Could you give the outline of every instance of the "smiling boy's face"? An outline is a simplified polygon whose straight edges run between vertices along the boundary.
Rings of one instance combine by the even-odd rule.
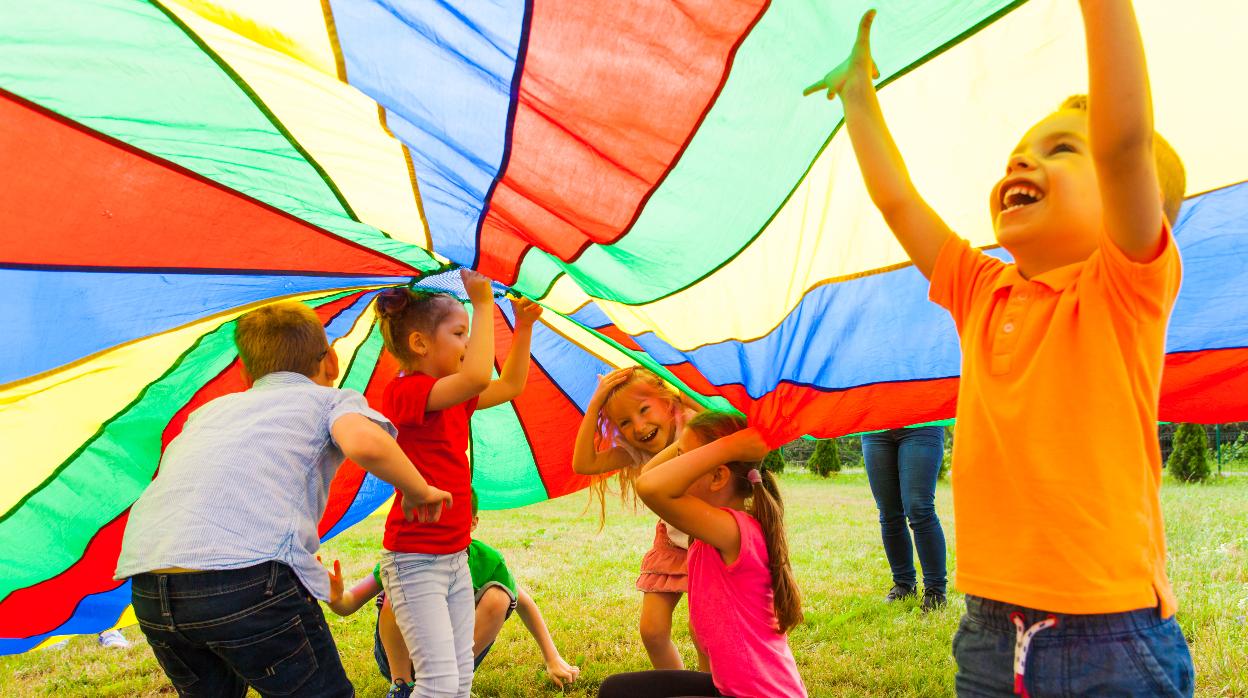
[[[1018,259],[1021,268],[1029,258],[1074,262],[1085,259],[1096,249],[1103,225],[1103,213],[1096,172],[1089,149],[1087,114],[1076,109],[1063,109],[1044,118],[1025,134],[1008,161],[1005,176],[995,184],[990,195],[990,208],[997,240]]]

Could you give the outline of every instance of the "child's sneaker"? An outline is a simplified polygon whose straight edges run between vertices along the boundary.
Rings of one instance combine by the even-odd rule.
[[[414,687],[414,684],[408,683],[400,679],[396,679],[390,688],[388,693],[386,694],[386,698],[411,698]]]
[[[98,638],[98,642],[102,647],[121,649],[127,648],[132,645],[119,630],[109,630],[99,634]]]

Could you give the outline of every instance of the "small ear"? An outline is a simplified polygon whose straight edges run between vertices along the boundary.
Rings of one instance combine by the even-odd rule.
[[[418,356],[423,357],[427,352],[425,339],[422,333],[418,332],[412,332],[408,338],[409,348]]]
[[[331,383],[338,378],[340,371],[339,359],[337,353],[331,347],[328,351],[324,359],[322,360],[326,377]]]
[[[733,476],[731,469],[725,465],[718,465],[712,472],[712,477],[710,487],[711,491],[718,491],[731,484]]]

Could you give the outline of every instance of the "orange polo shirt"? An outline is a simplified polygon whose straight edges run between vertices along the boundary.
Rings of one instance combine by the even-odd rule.
[[[952,469],[957,556],[956,585],[965,593],[1045,611],[1076,614],[1109,613],[1160,606],[1164,618],[1175,613],[1175,599],[1165,571],[1165,539],[1159,497],[1161,462],[1156,427],[1166,328],[1181,279],[1180,259],[1167,227],[1164,250],[1149,264],[1132,263],[1108,238],[1088,259],[1025,280],[1014,265],[993,259],[954,235],[943,245],[931,277],[930,298],[951,312],[959,333],[963,355]]]

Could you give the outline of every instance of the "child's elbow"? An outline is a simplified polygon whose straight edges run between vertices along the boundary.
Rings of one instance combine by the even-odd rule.
[[[660,494],[657,483],[654,478],[643,474],[635,483],[635,489],[638,496],[645,504],[650,505],[659,498]]]
[[[476,373],[465,376],[467,384],[467,389],[473,393],[479,395],[489,388],[491,383],[491,378],[488,371],[481,373]]]

